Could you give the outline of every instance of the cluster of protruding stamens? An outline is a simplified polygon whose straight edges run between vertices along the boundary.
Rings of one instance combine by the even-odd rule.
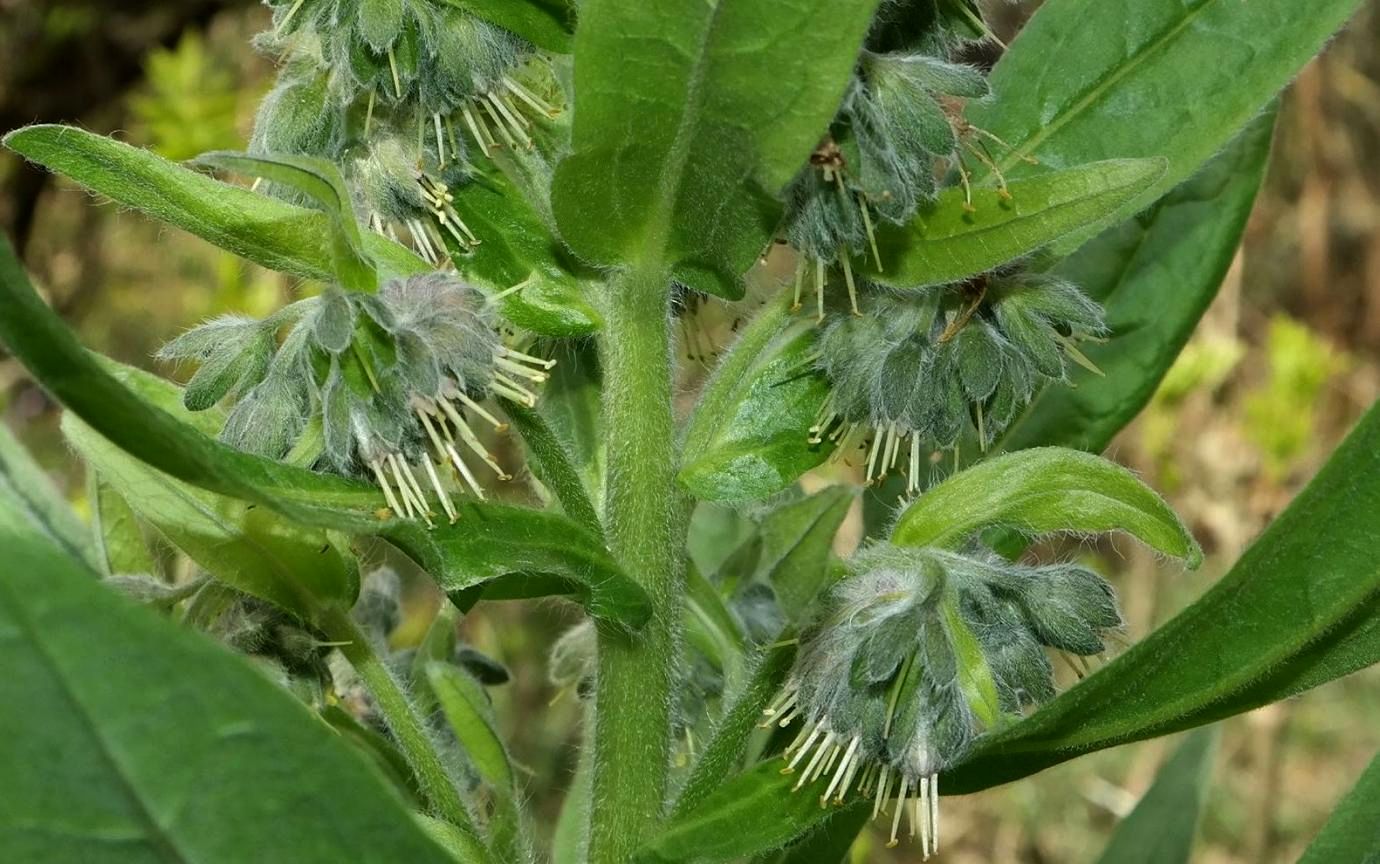
[[[515,101],[514,97],[540,116],[556,118],[561,112],[509,76],[504,76],[497,87],[485,93],[473,96],[459,109],[464,121],[476,144],[484,155],[489,156],[501,146],[499,138],[511,148],[533,149],[534,143],[530,133],[532,122]],[[486,120],[486,116],[498,133],[497,139]],[[441,119],[438,113],[435,117],[439,135]]]
[[[850,421],[838,412],[831,395],[821,408],[809,430],[808,444],[819,445],[827,441],[835,445],[836,449],[830,458],[835,462],[862,446],[866,446],[867,456],[865,461],[864,484],[869,485],[883,481],[898,465],[903,456],[906,460],[907,495],[913,495],[921,489],[920,473],[928,458],[928,454],[922,454],[922,436],[894,422],[870,426],[860,421]]]
[[[458,521],[458,512],[436,466],[448,466],[478,500],[485,500],[485,494],[474,472],[460,453],[466,449],[485,464],[501,482],[512,479],[482,442],[469,421],[469,414],[479,418],[500,434],[509,427],[452,381],[446,380],[434,398],[415,394],[409,397],[409,407],[425,434],[431,453],[423,452],[418,460],[449,522]],[[420,518],[431,526],[433,513],[428,503],[428,498],[406,456],[396,451],[369,460],[368,466],[393,512],[405,518]],[[532,408],[536,403],[536,396],[524,383],[540,384],[546,381],[556,361],[542,359],[511,348],[501,347],[494,355],[495,370],[488,388],[495,394]]]
[[[787,763],[781,774],[800,773],[792,790],[797,792],[827,777],[829,781],[819,799],[821,807],[842,806],[853,791],[863,800],[872,800],[872,820],[891,812],[891,827],[887,847],[898,846],[902,812],[908,815],[908,836],[913,840],[919,838],[925,860],[938,852],[939,834],[938,816],[939,788],[937,773],[914,778],[871,753],[865,745],[861,733],[840,733],[833,729],[827,716],[807,719],[796,736],[782,753]],[[771,706],[762,711],[765,718],[759,728],[786,728],[802,717],[798,687],[790,682]],[[889,707],[887,730],[896,706],[894,695]]]

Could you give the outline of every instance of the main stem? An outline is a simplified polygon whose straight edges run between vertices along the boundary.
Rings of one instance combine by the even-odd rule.
[[[681,535],[682,511],[674,482],[675,459],[669,314],[670,284],[664,272],[632,271],[609,283],[602,340],[603,413],[607,451],[605,526],[611,550],[624,569],[650,594],[654,613],[645,628],[631,638],[610,630],[600,633],[594,743],[595,754],[589,854],[590,864],[625,864],[663,811],[670,751],[670,691],[673,679],[682,576]]]
[[[330,639],[339,643],[341,651],[364,682],[408,764],[416,776],[433,814],[453,824],[473,841],[472,851],[486,853],[475,825],[453,781],[443,765],[423,722],[392,673],[375,651],[367,636],[344,609],[332,609],[324,613],[322,627]]]

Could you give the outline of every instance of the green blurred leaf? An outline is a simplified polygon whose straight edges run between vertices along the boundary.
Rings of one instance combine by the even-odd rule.
[[[562,236],[583,258],[601,265],[626,265],[650,275],[668,273],[690,287],[732,298],[742,296],[740,279],[770,242],[782,209],[775,197],[802,166],[837,112],[877,0],[784,2],[780,0],[749,0],[712,4],[682,0],[652,4],[639,0],[586,0],[575,42],[573,152],[558,165],[551,198]]]
[[[513,32],[539,48],[558,54],[569,54],[571,46],[571,38],[575,29],[576,6],[574,0],[443,0],[448,3]]]
[[[4,423],[0,421],[0,499],[8,503],[8,507],[0,508],[0,515],[16,520],[14,528],[23,527],[38,531],[69,555],[83,563],[94,573],[104,573],[100,557],[91,540],[91,535],[47,475]]]
[[[339,734],[367,755],[375,765],[407,800],[410,806],[421,808],[425,806],[424,794],[414,772],[394,743],[388,736],[363,724],[338,704],[333,704],[321,709],[321,719]]]
[[[846,486],[831,486],[796,502],[779,507],[762,520],[759,531],[762,543],[759,561],[760,574],[772,584],[778,601],[789,622],[801,626],[813,601],[830,583],[833,540],[857,496],[857,490]]]
[[[1326,824],[1299,860],[1299,864],[1371,864],[1380,859],[1380,816],[1377,812],[1377,805],[1380,801],[1380,757],[1373,759],[1356,784],[1339,803]]]
[[[602,320],[588,298],[597,283],[588,272],[581,277],[582,267],[555,237],[547,222],[504,172],[487,163],[475,166],[467,182],[451,190],[454,208],[480,244],[467,251],[452,250],[452,260],[466,277],[491,293],[502,292],[519,285],[524,287],[504,296],[500,306],[506,318],[520,327],[548,336],[580,336],[596,332]]]
[[[353,560],[334,547],[324,530],[298,527],[271,510],[195,488],[146,465],[101,437],[69,413],[63,419],[63,432],[81,457],[150,525],[212,575],[236,588],[277,605],[306,621],[316,621],[322,605],[336,604],[349,609],[359,593],[358,570]]]
[[[962,794],[1013,780],[1089,752],[1198,726],[1280,700],[1380,661],[1380,536],[1374,521],[1380,498],[1380,407],[1372,408],[1311,483],[1249,549],[1227,575],[1190,607],[1113,661],[1021,722],[981,740],[972,754],[945,776],[947,791]]]
[[[781,760],[767,760],[722,783],[694,806],[673,816],[639,851],[634,859],[642,864],[671,864],[675,862],[727,862],[781,846],[824,823],[840,810],[821,806],[817,789],[791,790],[798,776],[781,774]]]
[[[222,248],[271,269],[325,282],[334,281],[330,217],[313,210],[294,206],[211,178],[163,159],[153,153],[69,126],[31,126],[5,135],[3,143],[26,158],[73,180],[91,191],[194,234]],[[404,247],[372,232],[365,232],[362,243],[384,279],[429,272],[430,266]]]
[[[433,662],[426,666],[427,678],[447,721],[482,781],[503,795],[511,797],[515,791],[513,774],[505,746],[493,725],[492,710],[487,697],[478,683],[461,670],[447,663]]]
[[[1103,373],[1101,377],[1080,366],[1071,370],[1069,383],[1046,387],[999,443],[1003,450],[1058,444],[1098,453],[1146,405],[1213,299],[1234,257],[1268,161],[1275,116],[1273,109],[1256,120],[1226,149],[1192,177],[1144,213],[1098,237],[1058,267],[1058,272],[1105,306],[1110,337],[1104,342],[1087,343],[1080,348]]]
[[[1004,200],[996,190],[980,189],[973,191],[973,213],[965,209],[966,191],[961,187],[949,188],[905,226],[881,225],[876,234],[881,266],[871,257],[860,256],[854,265],[874,281],[904,289],[958,282],[1044,248],[1062,237],[1102,220],[1157,181],[1166,168],[1162,159],[1125,160],[1097,162],[1009,184],[1010,200]]]
[[[593,345],[586,342],[564,344],[554,355],[558,362],[550,373],[550,378],[543,388],[537,410],[563,446],[581,480],[596,514],[602,511],[606,445],[602,431],[601,378],[598,355]]]
[[[103,574],[107,576],[118,574],[156,574],[157,568],[142,526],[128,502],[93,470],[88,466],[88,497],[92,514],[92,531],[101,561]]]
[[[783,304],[773,300],[748,326],[712,376],[688,425],[682,452],[683,463],[678,476],[682,485],[700,500],[742,502],[764,498],[793,484],[801,474],[819,465],[831,453],[830,445],[810,445],[808,432],[828,394],[828,384],[813,371],[812,357],[817,329],[813,318],[791,318]]]
[[[385,504],[379,491],[362,483],[281,464],[226,447],[174,416],[181,403],[180,389],[150,376],[125,376],[139,387],[138,392],[104,369],[35,294],[6,241],[0,238],[0,298],[8,312],[0,318],[0,340],[60,402],[108,441],[148,465],[194,487],[268,508],[306,526],[384,537],[424,566],[442,587],[471,604],[482,594],[497,599],[573,593],[593,614],[630,629],[640,627],[651,613],[646,591],[621,571],[601,542],[564,516],[517,507],[469,501],[460,503],[458,523],[430,530],[419,523],[395,518],[381,521],[376,514]]]
[[[193,165],[224,170],[264,179],[293,189],[315,201],[330,218],[330,237],[333,266],[337,282],[351,290],[369,293],[378,289],[378,277],[369,258],[344,180],[335,164],[324,159],[309,156],[277,154],[267,155],[251,155],[235,152],[219,151],[203,154],[192,161]]]
[[[6,766],[6,794],[0,797],[0,858],[6,861],[237,862],[433,862],[447,864],[452,860],[416,827],[401,799],[362,756],[332,734],[296,699],[219,646],[115,597],[44,540],[0,529],[7,564],[0,588],[0,637],[7,668],[0,680],[0,765]]]
[[[997,159],[1010,176],[1021,177],[1109,158],[1164,157],[1170,165],[1163,178],[1120,208],[1105,224],[1112,225],[1139,211],[1182,182],[1222,148],[1284,87],[1361,4],[1361,0],[1248,0],[1048,0],[1023,29],[991,74],[994,99],[969,106],[968,121],[1004,139],[1013,149]],[[1037,157],[1040,166],[1024,166],[1021,158]]]
[[[1161,553],[1184,559],[1190,568],[1200,565],[1203,554],[1189,532],[1163,499],[1126,469],[1110,461],[1078,451],[1056,448],[1037,448],[999,456],[970,467],[928,490],[904,511],[893,529],[892,542],[902,546],[933,546],[957,548],[986,528],[1009,528],[1031,535],[1066,533],[1082,535],[1124,531]]]
[[[687,641],[723,672],[725,690],[733,690],[739,685],[742,673],[742,657],[745,645],[745,637],[737,621],[714,586],[692,563],[687,566],[685,603],[686,607],[685,630]]]
[[[1215,727],[1206,727],[1189,733],[1173,755],[1161,766],[1152,785],[1129,815],[1122,819],[1097,864],[1189,864],[1216,749],[1217,732]]]

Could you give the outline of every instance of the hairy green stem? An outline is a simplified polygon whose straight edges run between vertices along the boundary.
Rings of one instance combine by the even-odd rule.
[[[357,625],[346,610],[333,608],[322,613],[321,625],[328,638],[340,644],[340,650],[364,682],[408,764],[416,775],[427,803],[435,815],[451,823],[473,840],[472,852],[484,852],[482,860],[488,857],[472,818],[435,748],[422,719],[392,673],[375,651],[368,637]]]
[[[628,574],[639,582],[652,599],[653,615],[646,627],[632,638],[608,630],[600,633],[594,736],[595,756],[589,854],[591,864],[625,864],[663,811],[670,751],[670,693],[673,679],[683,578],[681,554],[684,512],[674,480],[676,465],[673,422],[668,280],[662,272],[632,271],[609,283],[602,340],[603,406],[608,452],[605,522],[610,548]]]

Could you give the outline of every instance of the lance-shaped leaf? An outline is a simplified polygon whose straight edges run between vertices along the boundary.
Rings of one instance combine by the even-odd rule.
[[[1380,536],[1373,517],[1380,501],[1380,408],[1372,408],[1315,478],[1218,583],[1194,604],[1116,659],[1021,722],[981,740],[972,754],[946,776],[946,789],[960,794],[1022,777],[1084,753],[1198,726],[1282,699],[1380,661]]]
[[[590,0],[582,4],[575,46],[573,152],[557,167],[552,204],[562,236],[580,256],[600,265],[626,265],[650,274],[673,273],[684,285],[730,297],[742,296],[739,280],[770,241],[782,210],[775,196],[803,166],[839,107],[877,0],[802,0],[738,0],[713,4],[687,0],[651,4],[637,0]]]
[[[541,215],[503,172],[488,163],[475,167],[467,182],[451,190],[455,210],[480,243],[466,251],[453,247],[451,257],[465,277],[494,295],[505,291],[501,307],[506,318],[521,327],[548,336],[579,336],[596,332],[601,320],[588,298],[595,282],[576,274],[582,269],[556,237]]]
[[[966,205],[967,191],[961,187],[949,188],[905,226],[883,225],[876,231],[880,268],[875,257],[858,258],[856,265],[875,281],[904,289],[958,282],[1029,254],[1079,230],[1098,223],[1154,184],[1165,172],[1163,159],[1101,161],[1009,184],[1009,199],[994,189],[974,189],[971,212]]]
[[[453,860],[415,825],[402,799],[364,757],[327,729],[305,706],[241,660],[208,640],[122,600],[90,578],[84,569],[41,539],[0,529],[7,564],[0,588],[0,641],[6,661],[0,681],[0,764],[5,766],[7,791],[0,799],[0,859],[11,861],[135,861],[266,862],[409,861],[447,864]]]
[[[317,203],[330,219],[330,245],[335,273],[338,282],[351,290],[370,292],[377,290],[377,274],[364,246],[363,239],[348,191],[337,167],[332,163],[320,158],[298,155],[250,155],[236,152],[218,151],[201,155],[191,164],[234,172],[264,179],[294,189]]]
[[[67,177],[97,193],[188,231],[249,260],[275,270],[322,281],[335,280],[331,217],[219,181],[163,159],[151,152],[67,126],[33,126],[8,134],[3,143],[27,158]],[[599,318],[581,295],[585,287],[560,265],[559,248],[546,227],[500,173],[485,170],[473,182],[455,190],[466,219],[483,241],[495,244],[481,254],[454,256],[460,273],[491,294],[525,283],[525,288],[503,298],[503,311],[522,327],[545,335],[566,336],[594,332]],[[429,272],[432,267],[408,249],[370,230],[359,235],[365,254],[384,280]]]
[[[1160,768],[1152,785],[1129,815],[1122,820],[1098,860],[1098,864],[1189,864],[1216,749],[1216,726],[1192,731],[1170,758]]]
[[[1017,450],[1034,446],[1063,445],[1098,453],[1146,405],[1217,293],[1239,244],[1268,160],[1275,115],[1272,110],[1254,121],[1228,148],[1147,211],[1098,237],[1060,264],[1057,271],[1105,306],[1108,335],[1105,341],[1084,344],[1081,349],[1103,374],[1078,366],[1070,369],[1070,381],[1045,388],[999,443],[1002,450]]]
[[[1191,568],[1202,562],[1202,552],[1189,532],[1163,499],[1126,469],[1110,461],[1083,452],[1058,448],[1038,448],[1000,456],[969,467],[927,491],[904,511],[893,529],[892,542],[902,546],[933,546],[957,548],[986,528],[1009,528],[1034,536],[1055,533],[1089,534],[1124,531],[1162,553],[1184,559]]]
[[[141,523],[128,502],[94,471],[88,468],[88,498],[92,515],[92,530],[103,574],[109,576],[120,574],[153,574],[157,572],[156,565]]]
[[[834,486],[776,509],[763,520],[760,526],[761,549],[758,572],[771,583],[783,611],[791,624],[802,625],[815,598],[831,584],[831,555],[833,541],[857,496],[857,490],[846,486]]]
[[[673,816],[639,851],[634,859],[641,864],[671,864],[675,862],[729,862],[780,847],[823,824],[839,811],[832,807],[821,807],[818,793],[810,790],[791,791],[799,775],[782,775],[780,760],[767,760],[723,783],[694,806]]]
[[[146,522],[208,572],[236,588],[277,605],[307,621],[314,621],[321,606],[334,603],[345,608],[353,605],[359,586],[355,561],[334,546],[323,529],[299,527],[272,510],[195,488],[152,468],[109,442],[69,413],[63,419],[63,432],[85,462]]]
[[[576,21],[576,6],[574,0],[443,0],[448,4],[460,8],[516,34],[541,49],[559,54],[569,54]]]
[[[0,237],[0,298],[8,312],[0,318],[0,339],[56,399],[105,439],[148,465],[192,486],[268,508],[304,525],[355,534],[383,535],[427,568],[442,586],[472,603],[482,592],[497,599],[571,593],[588,604],[592,614],[613,617],[618,625],[636,629],[646,620],[650,604],[643,589],[619,569],[600,541],[561,515],[479,502],[462,503],[458,523],[429,530],[419,523],[376,516],[385,503],[378,489],[341,477],[318,473],[233,450],[177,418],[182,409],[180,389],[145,374],[127,373],[118,378],[86,351],[32,289],[7,243]]]
[[[1361,0],[1248,0],[1051,0],[1042,6],[994,69],[990,79],[995,99],[969,106],[968,120],[1008,142],[1012,151],[996,154],[1003,169],[1017,177],[1109,158],[1164,157],[1170,165],[1162,178],[1126,204],[1106,224],[1114,224],[1145,207],[1195,172],[1197,168],[1225,146],[1277,94],[1361,4]],[[1038,167],[1022,163],[1023,156],[1039,159]]]
[[[166,160],[149,151],[71,127],[46,125],[28,127],[7,134],[2,142],[26,158],[67,177],[91,191],[194,234],[222,248],[271,269],[321,281],[332,281],[335,277],[331,236],[331,217],[314,210],[298,207],[219,181]],[[384,279],[428,272],[431,267],[404,247],[372,232],[365,232],[362,243]]]
[[[446,663],[434,662],[427,665],[427,679],[445,717],[465,751],[467,757],[482,781],[507,797],[515,793],[513,773],[504,744],[493,725],[492,708],[480,685],[460,669]]]
[[[5,424],[0,423],[0,496],[11,504],[5,511],[23,525],[42,533],[61,549],[90,568],[93,573],[104,573],[101,561],[88,532],[68,503],[53,485],[50,479]]]
[[[1380,858],[1380,785],[1380,757],[1376,757],[1370,764],[1359,780],[1336,807],[1328,821],[1300,859],[1298,864],[1370,864]]]
[[[813,369],[813,353],[817,331],[814,319],[791,319],[783,304],[773,302],[745,330],[708,383],[686,432],[679,480],[697,499],[726,502],[740,502],[764,498],[793,484],[800,475],[822,463],[831,451],[831,444],[811,445],[808,433],[828,395],[828,385]]]

